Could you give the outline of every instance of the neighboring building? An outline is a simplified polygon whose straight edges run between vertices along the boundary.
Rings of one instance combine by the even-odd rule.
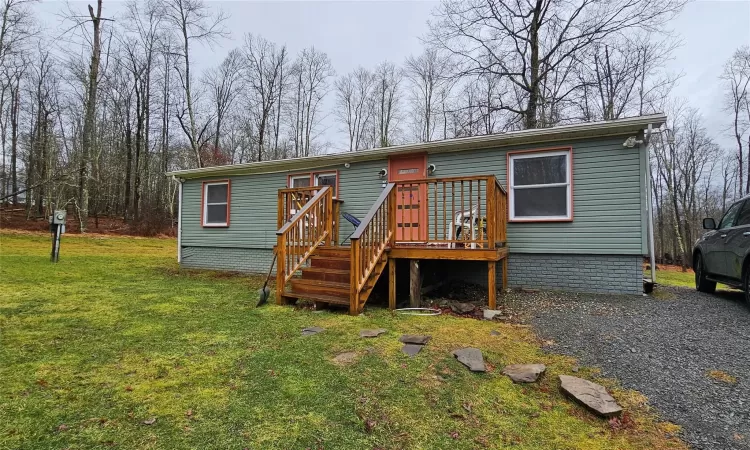
[[[169,172],[181,182],[180,222],[178,258],[182,267],[265,273],[270,268],[278,230],[303,204],[279,206],[279,199],[293,188],[308,189],[312,186],[328,186],[339,210],[363,220],[391,181],[398,183],[390,198],[397,202],[390,211],[393,233],[390,243],[403,243],[399,250],[392,244],[384,252],[391,257],[411,259],[472,259],[484,262],[446,261],[447,275],[485,283],[495,282],[484,269],[488,256],[478,257],[481,249],[497,251],[497,261],[507,261],[507,275],[491,261],[499,276],[507,276],[508,286],[582,291],[638,294],[642,292],[642,262],[649,249],[648,153],[644,141],[667,120],[663,114],[512,132],[309,157]],[[444,256],[447,249],[475,250],[474,258],[433,257],[412,249],[419,247]],[[338,223],[339,242],[355,229],[347,221],[332,219]],[[463,181],[467,192],[461,193],[456,184]],[[308,217],[303,227],[309,232],[312,226]],[[465,205],[451,205],[462,199]]]

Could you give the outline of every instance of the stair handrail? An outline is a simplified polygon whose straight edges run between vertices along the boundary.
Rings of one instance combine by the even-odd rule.
[[[355,311],[359,308],[360,294],[365,287],[370,276],[395,234],[395,204],[394,191],[395,183],[389,183],[381,193],[355,231],[350,238],[351,246],[351,267],[350,274],[351,288],[350,309]]]
[[[330,186],[326,186],[321,189],[287,222],[276,232],[278,259],[276,288],[277,292],[276,301],[281,305],[285,285],[310,257],[317,247],[326,242],[330,244],[332,233],[332,215],[333,191]]]

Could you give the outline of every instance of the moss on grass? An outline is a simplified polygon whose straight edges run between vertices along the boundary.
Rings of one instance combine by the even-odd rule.
[[[570,372],[574,360],[541,352],[537,338],[525,327],[446,317],[398,316],[374,307],[358,318],[338,313],[302,311],[272,305],[255,309],[260,277],[218,276],[214,273],[179,270],[174,260],[174,240],[118,238],[63,238],[60,263],[48,262],[49,241],[46,237],[0,233],[0,448],[46,449],[51,448],[249,448],[266,449],[343,448],[501,448],[505,447],[579,449],[685,448],[679,440],[669,438],[675,427],[655,420],[640,394],[620,390],[611,380],[603,380],[634,419],[618,428],[592,415],[559,393],[557,375]],[[545,362],[549,371],[537,385],[515,385],[499,373],[506,363]],[[485,374],[468,373],[449,353],[463,345],[481,348],[492,370]],[[430,334],[434,339],[413,359],[402,354],[397,338],[401,333]],[[356,351],[357,361],[344,366],[333,364],[332,357],[343,351]],[[377,339],[359,339],[359,329],[383,327],[390,331]],[[322,334],[301,337],[301,328],[314,325],[327,328]],[[597,379],[595,370],[583,368],[578,375]],[[498,328],[500,337],[488,334]],[[153,425],[143,422],[156,416]]]

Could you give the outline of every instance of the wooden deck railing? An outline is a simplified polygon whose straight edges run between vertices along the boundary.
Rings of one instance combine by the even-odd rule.
[[[392,242],[393,234],[395,227],[395,183],[389,183],[375,202],[366,216],[350,238],[351,244],[351,270],[350,274],[351,286],[350,312],[357,313],[361,303],[372,289],[375,280],[370,279],[379,276],[385,264],[383,253]]]
[[[286,223],[321,189],[316,185],[315,187],[295,188],[280,189],[278,192],[277,213],[277,231]]]
[[[450,248],[493,249],[505,242],[507,194],[494,175],[486,176],[455,177],[396,182],[395,207],[396,223],[395,246],[423,244]]]
[[[321,188],[321,186],[315,186],[311,187],[279,189],[278,193],[277,210],[277,230],[279,229],[293,217]],[[343,201],[333,198],[332,231],[332,237],[331,239],[332,245],[339,245],[339,237],[340,211]]]
[[[330,187],[326,186],[319,189],[295,214],[277,230],[277,281],[276,285],[277,293],[277,302],[282,303],[284,286],[303,265],[318,246],[324,243],[330,245],[332,239],[333,191]]]

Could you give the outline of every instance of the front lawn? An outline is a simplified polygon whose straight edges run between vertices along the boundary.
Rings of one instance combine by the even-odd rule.
[[[567,448],[574,449],[685,448],[673,435],[677,427],[655,421],[640,394],[615,389],[614,395],[628,412],[621,422],[598,419],[559,393],[557,374],[572,374],[573,359],[543,353],[528,327],[446,317],[407,317],[372,306],[360,317],[271,306],[255,309],[260,278],[177,270],[174,240],[64,236],[59,264],[48,262],[49,241],[45,235],[0,234],[0,449],[99,448],[344,449],[405,448]],[[547,363],[548,371],[539,384],[517,386],[500,373],[505,363]],[[463,345],[481,348],[491,369],[487,374],[470,373],[450,353]],[[401,353],[398,337],[401,333],[428,334],[434,338],[414,359]],[[376,339],[359,339],[359,329],[383,327],[390,332]],[[358,353],[353,363],[335,363],[332,359],[343,350]],[[327,329],[318,335],[302,337],[300,331],[310,325]],[[596,380],[596,370],[583,367],[576,375]],[[612,381],[598,380],[613,388]]]

